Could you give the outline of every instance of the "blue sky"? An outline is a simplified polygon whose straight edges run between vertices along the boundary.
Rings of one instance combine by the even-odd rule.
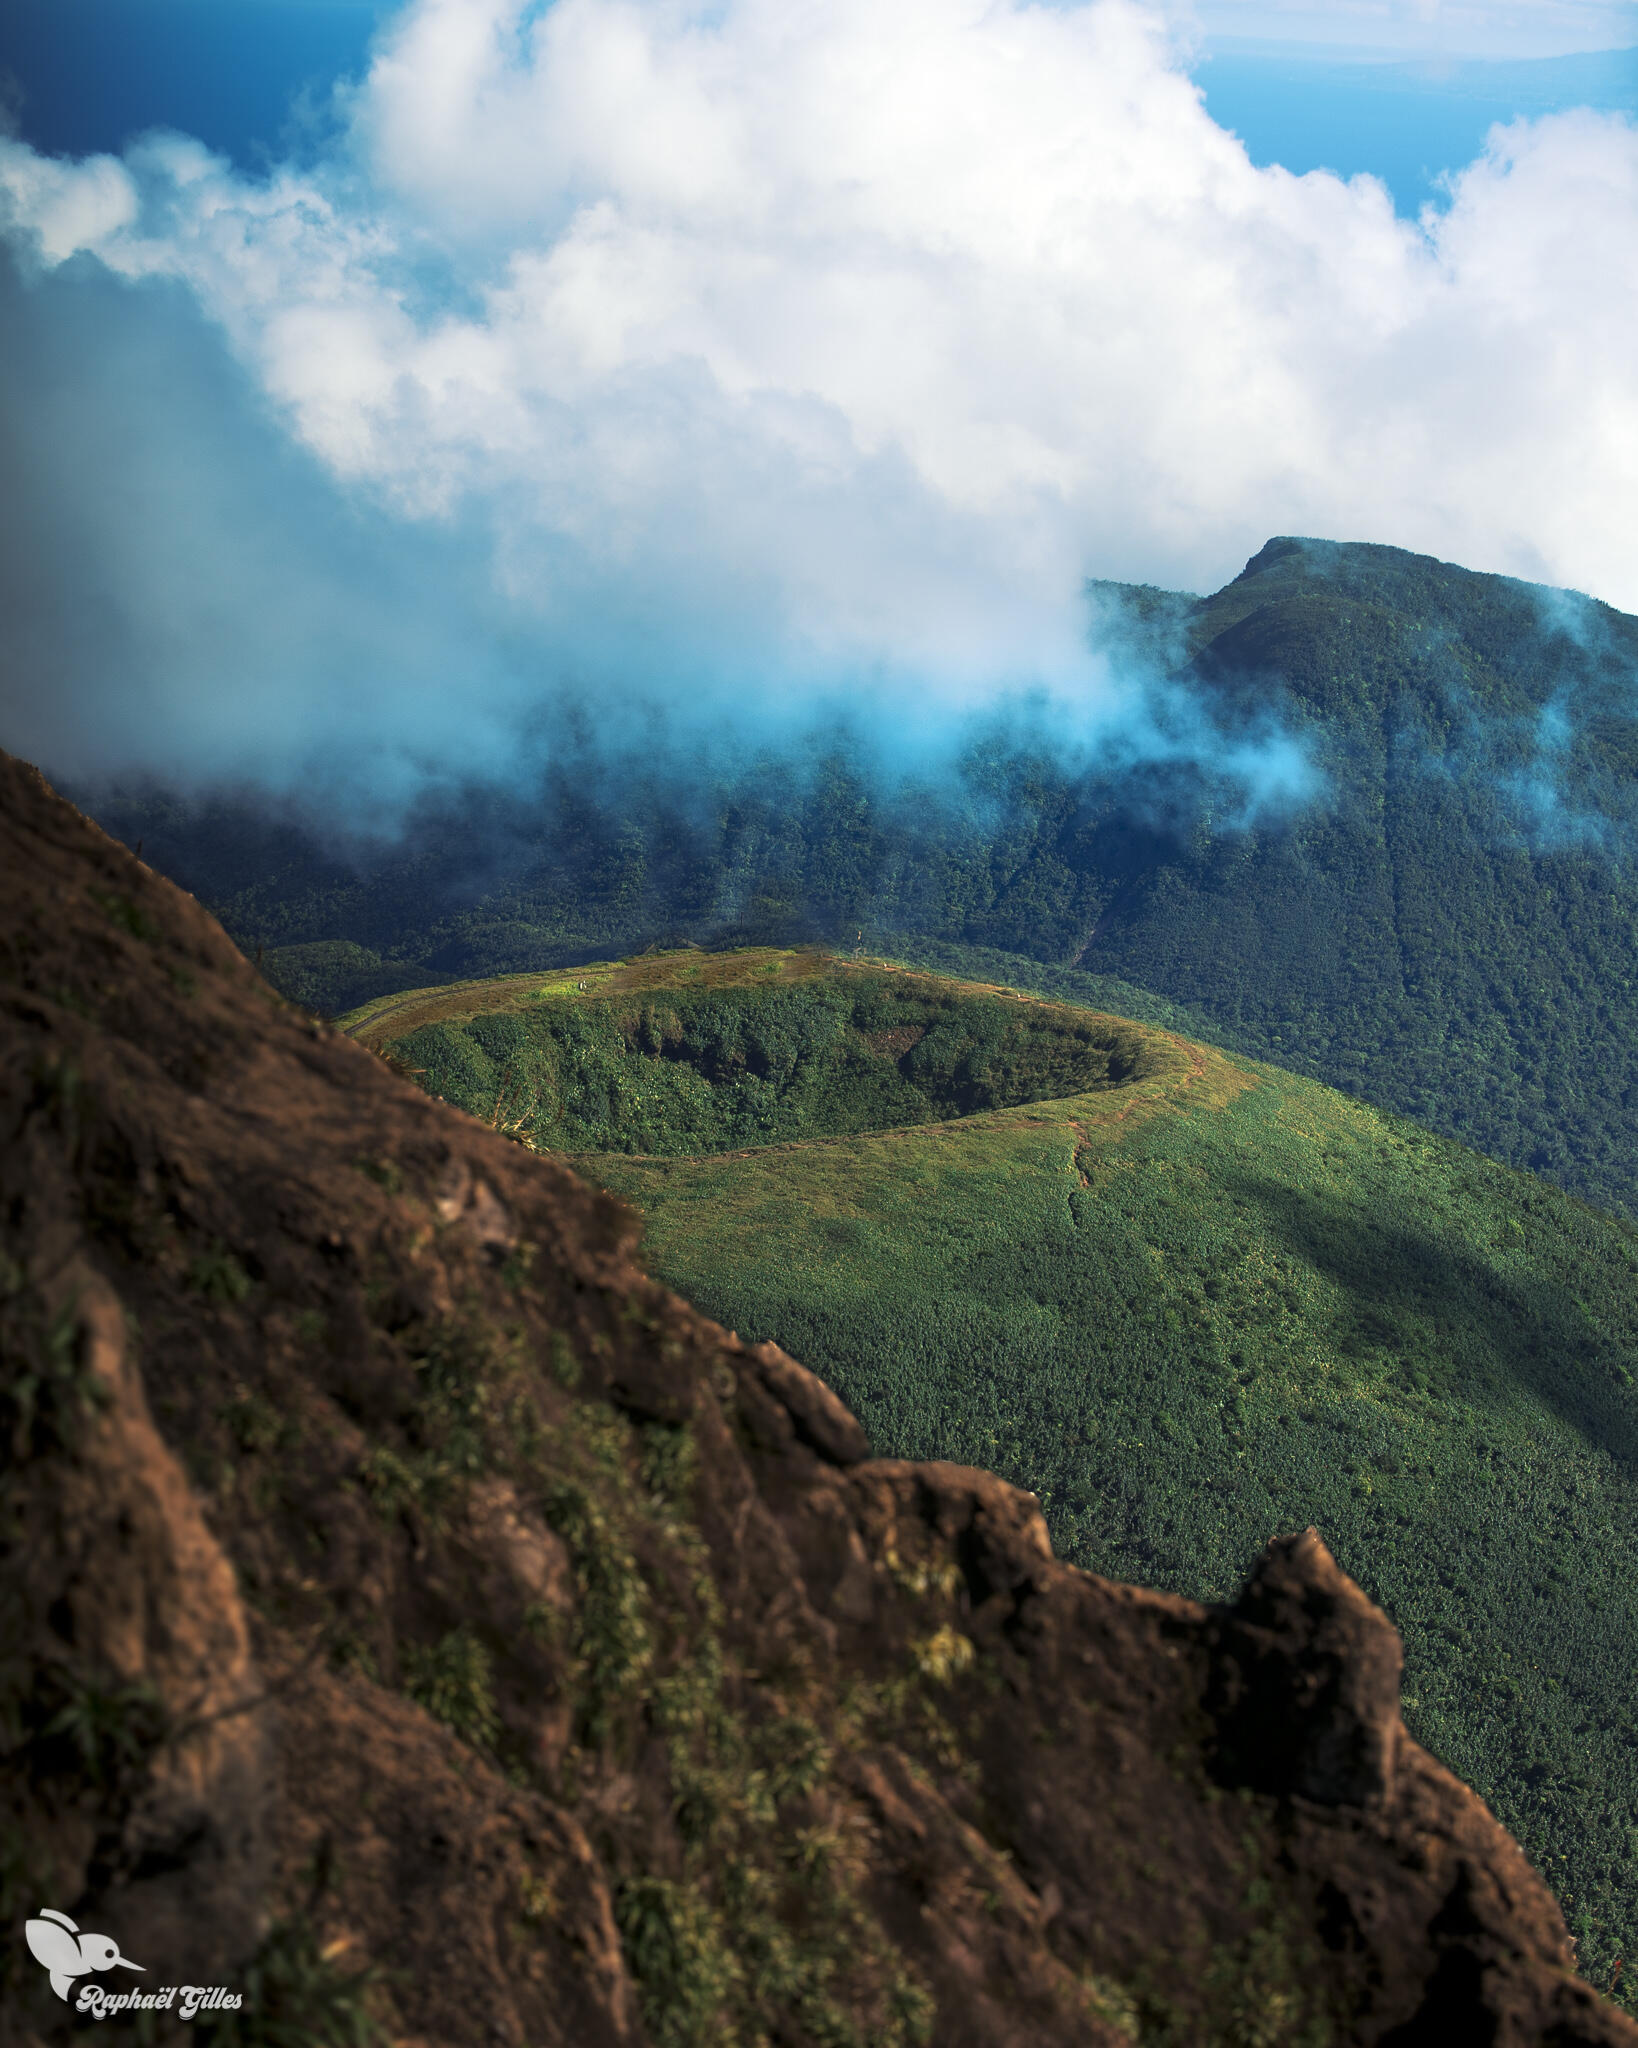
[[[1331,0],[1327,6],[1001,0],[413,0],[381,13],[361,0],[10,0],[0,38],[14,120],[0,139],[0,423],[13,473],[0,507],[0,741],[64,773],[249,774],[297,790],[368,754],[380,802],[429,775],[489,772],[571,700],[633,733],[658,714],[771,737],[843,711],[910,756],[988,705],[1040,701],[1087,746],[1137,732],[1135,699],[1088,643],[1086,577],[1214,589],[1278,532],[1380,541],[1638,606],[1638,133],[1631,82],[1638,7],[1601,0]]]
[[[1441,202],[1441,176],[1474,160],[1491,125],[1579,106],[1638,112],[1638,48],[1531,58],[1430,58],[1371,51],[1340,57],[1327,45],[1270,43],[1248,39],[1209,43],[1195,73],[1214,117],[1243,137],[1257,165],[1277,163],[1298,172],[1327,167],[1346,177],[1364,171],[1385,179],[1401,213],[1414,215],[1424,204]]]
[[[372,0],[11,0],[0,16],[0,73],[10,73],[22,135],[43,151],[78,154],[121,148],[130,135],[152,125],[180,128],[248,165],[264,160],[289,133],[292,105],[305,88],[323,94],[336,76],[362,70],[380,8]]]
[[[1439,174],[1471,162],[1493,123],[1580,106],[1638,112],[1638,6],[1473,8],[1447,25],[1431,9],[1261,7],[1230,2],[1194,10],[1201,35],[1194,71],[1214,118],[1240,135],[1257,164],[1379,175],[1404,214],[1440,197]],[[179,128],[250,168],[303,139],[337,77],[362,75],[377,22],[393,12],[388,0],[11,0],[0,20],[0,77],[8,77],[22,136],[44,151],[79,154],[120,148],[132,134],[157,124]]]

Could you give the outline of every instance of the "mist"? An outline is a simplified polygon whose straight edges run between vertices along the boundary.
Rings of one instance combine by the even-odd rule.
[[[386,832],[417,804],[482,779],[524,792],[558,760],[608,784],[661,761],[717,789],[758,757],[811,761],[837,743],[879,790],[952,789],[978,734],[1006,732],[1078,773],[1194,763],[1227,830],[1322,798],[1324,771],[1277,721],[1230,733],[1174,682],[1168,652],[1102,630],[1087,578],[1214,589],[1273,531],[1380,540],[1638,605],[1630,419],[1638,415],[1638,133],[1619,116],[1566,114],[1501,130],[1420,224],[1400,221],[1377,181],[1259,169],[1206,112],[1165,14],[1120,0],[1068,8],[921,0],[896,8],[741,0],[710,9],[623,0],[413,0],[385,24],[366,80],[339,93],[301,155],[252,178],[180,135],[142,137],[121,158],[53,159],[0,139],[5,565],[0,740],[71,781],[255,786],[347,826]]]

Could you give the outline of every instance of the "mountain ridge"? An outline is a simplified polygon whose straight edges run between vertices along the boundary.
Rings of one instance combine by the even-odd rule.
[[[1309,1534],[1273,1544],[1237,1605],[1217,1610],[1095,1579],[1053,1560],[1036,1504],[986,1473],[878,1460],[836,1398],[773,1346],[745,1347],[637,1272],[630,1212],[400,1081],[367,1052],[275,998],[202,910],[81,819],[22,764],[0,756],[0,860],[17,884],[0,910],[5,1543],[7,1918],[50,1899],[154,1970],[257,1986],[260,2018],[342,2040],[373,2019],[412,2040],[683,2044],[860,2033],[961,2044],[1275,2039],[1410,2044],[1437,2028],[1510,2043],[1631,2044],[1638,2029],[1579,1981],[1552,1897],[1480,1802],[1405,1736],[1397,1711],[1398,1639]],[[65,2039],[66,2012],[10,1947],[0,1962],[0,2039]]]
[[[982,732],[946,781],[913,797],[893,793],[858,750],[827,742],[779,763],[733,761],[679,780],[653,752],[623,757],[617,740],[565,728],[539,774],[424,804],[398,847],[365,855],[246,798],[109,797],[95,806],[108,824],[202,896],[296,999],[335,1012],[392,989],[553,968],[658,944],[864,944],[891,957],[930,946],[1022,955],[1055,972],[1071,964],[1196,1018],[1197,1034],[1365,1096],[1617,1212],[1629,1213],[1638,1130],[1638,622],[1593,600],[1381,546],[1284,538],[1271,540],[1222,591],[1204,598],[1102,587],[1097,630],[1152,712],[1158,756],[1071,768],[1048,733]],[[1285,764],[1264,786],[1255,763]]]

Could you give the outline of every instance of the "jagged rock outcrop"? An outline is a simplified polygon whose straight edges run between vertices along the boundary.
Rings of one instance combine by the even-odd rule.
[[[154,1983],[223,1983],[244,1995],[238,2039],[348,2040],[361,2013],[399,2043],[682,2044],[1367,2043],[1638,2044],[1638,2029],[1580,1982],[1549,1891],[1479,1801],[1409,1739],[1397,1715],[1398,1639],[1311,1532],[1272,1544],[1232,1612],[1098,1580],[1055,1562],[1037,1503],[983,1472],[878,1459],[830,1391],[771,1346],[748,1349],[641,1275],[635,1219],[617,1204],[410,1087],[357,1045],[279,1002],[206,915],[55,797],[31,769],[0,755],[0,1744],[0,2041],[63,2040],[73,2019],[21,1942],[21,1921],[48,1906],[115,1938]]]

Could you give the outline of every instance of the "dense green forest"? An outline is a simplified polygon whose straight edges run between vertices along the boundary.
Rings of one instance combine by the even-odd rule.
[[[1415,1735],[1483,1793],[1555,1885],[1599,1984],[1638,1936],[1638,1707],[1630,1684],[1638,1586],[1638,1230],[1406,1121],[1272,1067],[1097,1017],[849,964],[817,974],[800,956],[747,956],[734,964],[737,986],[690,991],[689,977],[729,970],[697,955],[655,965],[675,984],[606,995],[563,978],[553,990],[451,991],[431,1021],[385,1015],[365,1034],[424,1068],[423,1083],[491,1121],[524,1104],[519,1136],[582,1139],[579,1168],[644,1211],[648,1267],[744,1337],[771,1337],[827,1376],[865,1421],[879,1452],[989,1466],[1039,1494],[1061,1554],[1092,1569],[1210,1599],[1228,1598],[1267,1537],[1312,1522],[1405,1633],[1405,1715]],[[1032,1100],[1079,1070],[1082,1093]],[[656,1102],[668,1121],[644,1158]]]
[[[1107,586],[1099,595],[1105,644],[1118,668],[1149,678],[1150,753],[1075,771],[1047,745],[976,733],[954,779],[936,788],[890,788],[845,745],[726,766],[709,786],[570,730],[539,775],[426,802],[393,845],[362,850],[241,793],[190,803],[149,790],[94,801],[103,822],[206,901],[288,994],[334,1012],[386,990],[591,959],[660,943],[864,942],[871,951],[916,958],[934,946],[1022,956],[1177,1004],[1196,1032],[1390,1106],[1615,1210],[1638,1214],[1630,1180],[1638,1146],[1638,622],[1595,603],[1378,546],[1272,541],[1225,590],[1200,601]],[[1314,773],[1306,802],[1251,809],[1234,761],[1274,730],[1303,751]]]
[[[956,1119],[984,1110],[1122,1085],[1148,1071],[1154,1056],[1146,1035],[1115,1019],[1018,1003],[863,966],[815,975],[811,958],[754,954],[751,985],[690,988],[702,967],[685,958],[676,970],[679,985],[614,1003],[549,1002],[420,1022],[388,1039],[391,1050],[434,1093],[547,1151],[685,1155]]]

